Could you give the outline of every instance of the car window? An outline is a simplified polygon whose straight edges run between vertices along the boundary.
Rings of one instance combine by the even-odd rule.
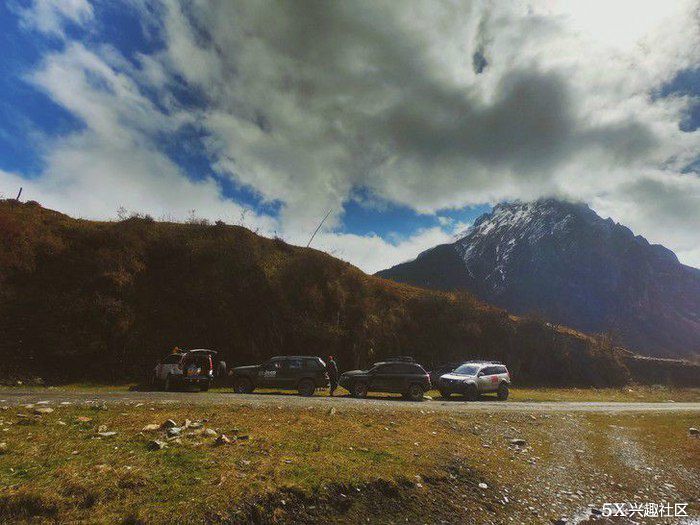
[[[475,375],[478,371],[478,367],[474,365],[463,364],[458,367],[454,372],[458,374],[471,375]]]
[[[503,374],[507,373],[507,370],[505,366],[498,366],[497,368],[496,366],[496,371],[495,373],[499,374]]]
[[[304,359],[304,364],[305,368],[310,369],[320,369],[325,367],[325,364],[319,359],[315,358],[313,359]]]
[[[497,367],[490,366],[492,367],[485,367],[483,371],[484,375],[493,375],[498,373],[497,371]]]
[[[290,359],[286,362],[288,362],[288,368],[292,370],[298,370],[302,369],[303,365],[303,360],[301,359]]]
[[[265,365],[265,369],[270,370],[280,370],[282,367],[283,361],[278,359],[279,360],[274,360],[270,361]]]

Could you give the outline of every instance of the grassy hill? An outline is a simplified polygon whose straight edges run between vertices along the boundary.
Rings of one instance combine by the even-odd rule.
[[[688,383],[698,382],[698,368],[668,360],[638,362],[630,352],[614,347],[604,337],[592,337],[533,318],[519,318],[479,302],[470,295],[429,291],[369,276],[351,265],[316,250],[291,246],[279,239],[265,239],[242,227],[206,223],[186,224],[156,222],[145,216],[114,222],[98,222],[74,219],[31,202],[25,204],[0,200],[0,374],[6,378],[37,376],[51,382],[95,380],[109,382],[142,378],[155,361],[174,346],[214,348],[231,365],[254,363],[276,354],[336,355],[342,369],[364,366],[389,355],[412,355],[428,367],[450,360],[474,357],[503,359],[508,364],[517,382],[529,384],[610,386],[634,380]]]

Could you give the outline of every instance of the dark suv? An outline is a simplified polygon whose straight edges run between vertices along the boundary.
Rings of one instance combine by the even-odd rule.
[[[388,361],[376,363],[370,370],[358,370],[346,372],[341,375],[339,381],[340,386],[346,389],[355,397],[362,398],[366,397],[368,392],[377,392],[400,393],[406,399],[417,401],[422,400],[424,393],[430,389],[430,380],[428,374],[419,364],[403,361]]]
[[[260,365],[234,367],[231,372],[235,393],[249,393],[258,388],[294,389],[304,396],[311,396],[317,388],[324,388],[328,386],[329,382],[325,364],[320,358],[307,356],[277,356]]]

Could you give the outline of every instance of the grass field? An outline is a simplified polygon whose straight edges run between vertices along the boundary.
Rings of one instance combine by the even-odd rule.
[[[538,523],[586,511],[588,505],[599,507],[606,501],[666,500],[689,502],[696,513],[700,488],[700,439],[688,436],[688,427],[700,425],[697,413],[625,415],[585,414],[440,414],[431,412],[429,402],[417,413],[347,410],[193,406],[133,403],[106,406],[90,403],[12,407],[0,412],[0,519],[2,523],[78,522],[85,523],[295,523],[358,523],[371,517],[371,523],[429,522],[479,513],[481,523]],[[145,430],[148,425],[158,426],[169,418],[181,426],[188,419],[192,424],[169,439],[163,429]],[[229,436],[231,443],[218,445],[212,431]],[[163,449],[150,450],[153,439],[167,443]],[[523,447],[510,444],[513,438],[525,439]]]

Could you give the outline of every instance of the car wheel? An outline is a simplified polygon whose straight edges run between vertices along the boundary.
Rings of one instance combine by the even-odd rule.
[[[465,390],[464,396],[467,400],[471,401],[475,401],[478,399],[479,395],[477,390],[475,386],[473,385],[468,385]]]
[[[415,401],[419,401],[423,399],[424,391],[421,385],[415,383],[410,386],[409,391],[407,395],[408,399]]]
[[[209,382],[206,382],[200,386],[200,390],[201,392],[205,392],[209,390],[210,386]]]
[[[360,398],[366,398],[368,391],[366,382],[356,382],[352,387],[351,394],[352,392],[353,397]]]
[[[451,393],[440,390],[439,392],[440,392],[441,397],[445,399],[449,399],[451,395]]]
[[[300,381],[298,385],[298,392],[301,396],[308,397],[313,395],[315,390],[315,385],[313,381],[309,379],[305,379]]]
[[[236,393],[243,394],[251,393],[253,390],[253,385],[250,379],[243,377],[245,378],[239,378],[235,380],[234,385],[234,390]]]
[[[498,389],[497,394],[497,398],[500,400],[507,400],[509,395],[509,388],[507,384],[505,383],[501,383]]]
[[[164,390],[167,391],[171,391],[173,387],[172,381],[171,374],[168,374],[166,377],[164,384]]]

